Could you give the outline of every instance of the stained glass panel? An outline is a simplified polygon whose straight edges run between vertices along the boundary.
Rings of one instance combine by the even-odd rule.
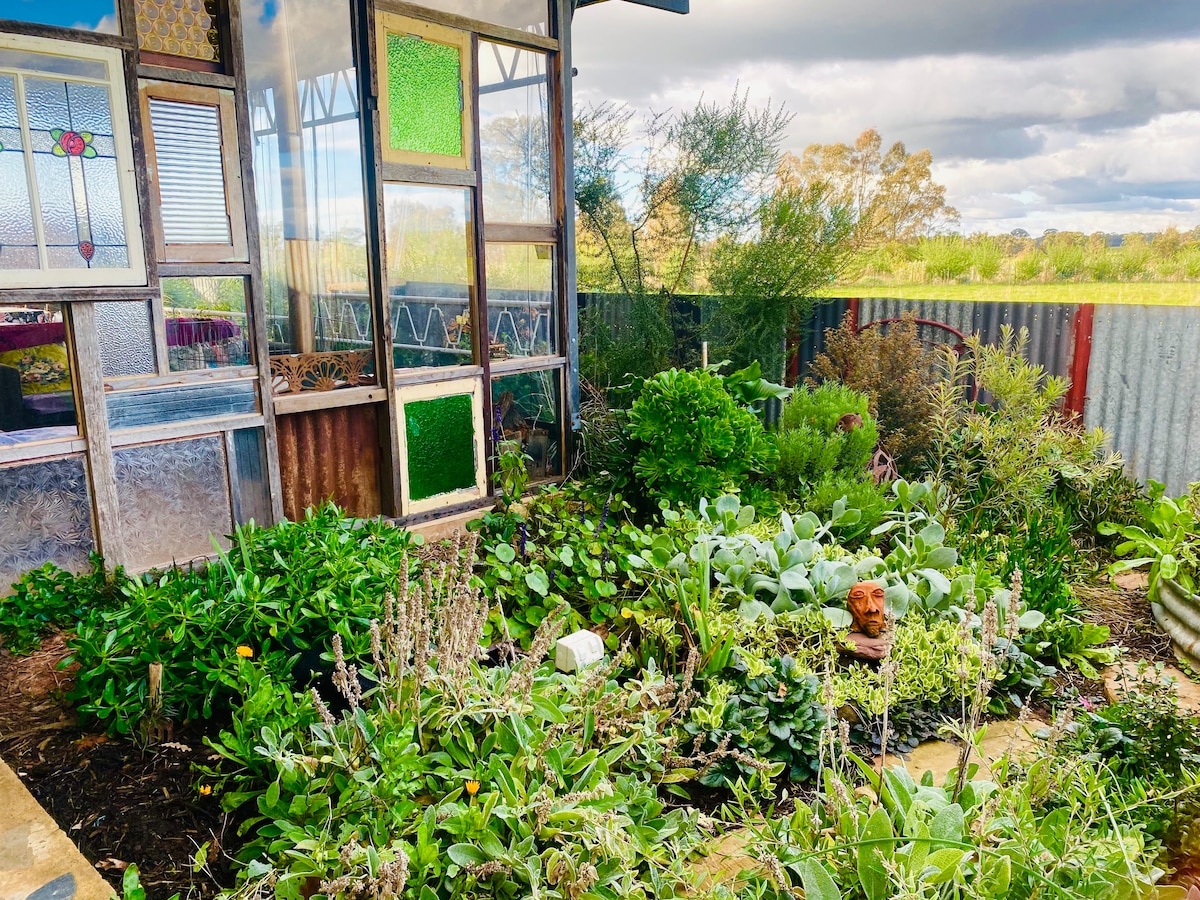
[[[471,196],[468,189],[431,186],[387,184],[384,191],[387,232],[387,261],[391,298],[394,367],[401,368],[464,365],[474,363],[471,308],[475,289]]]
[[[504,440],[518,442],[527,459],[527,466],[534,480],[562,475],[561,430],[562,370],[545,370],[515,374],[494,378],[492,385],[492,398],[496,424]]]
[[[219,106],[151,98],[148,103],[153,133],[154,151],[163,235],[166,244],[228,244],[232,241],[226,196]]]
[[[555,280],[554,246],[550,245],[488,243],[487,248],[487,306],[492,358],[522,357],[556,355],[558,344],[558,322]]]
[[[463,150],[462,48],[411,35],[387,33],[389,145],[394,150],[425,154],[461,157]]]
[[[22,79],[49,264],[51,268],[128,268],[129,259],[108,87],[32,77]]]
[[[40,267],[33,221],[33,213],[29,195],[26,162],[16,103],[16,78],[10,75],[0,75],[0,209],[4,210],[4,215],[0,217],[0,269],[31,269]]]
[[[51,562],[71,571],[82,572],[87,568],[89,555],[94,549],[89,487],[84,461],[81,456],[55,459],[0,467],[0,594],[6,594],[10,585],[26,572]]]
[[[476,484],[476,469],[473,401],[471,395],[456,395],[427,400],[407,402],[403,405],[407,443],[407,463],[409,479],[409,496],[412,501],[419,501],[442,494],[473,488]]]
[[[220,62],[219,0],[136,0],[136,24],[139,48],[145,52],[162,53],[205,62]]]
[[[179,371],[249,365],[251,361],[245,280],[239,277],[162,278],[162,290],[170,371]]]
[[[223,547],[229,547],[225,537],[231,529],[232,519],[224,441],[220,435],[188,440],[120,448],[114,452],[118,501],[126,552],[133,568],[163,567],[175,562],[183,563],[214,553],[213,538]]]
[[[109,301],[96,303],[96,324],[102,364],[102,373],[105,378],[152,374],[156,372],[150,304],[143,301]]]
[[[480,146],[485,217],[487,222],[532,223],[552,223],[547,66],[546,54],[480,40],[479,51],[480,92],[478,101],[480,124]]]

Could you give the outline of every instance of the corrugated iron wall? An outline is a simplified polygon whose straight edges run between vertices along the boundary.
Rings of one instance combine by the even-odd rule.
[[[376,407],[373,403],[355,406],[291,413],[277,417],[277,434],[285,516],[294,521],[302,520],[307,507],[332,499],[350,515],[368,518],[381,514],[379,427]]]
[[[1172,495],[1183,493],[1189,483],[1200,479],[1200,307],[1101,306],[1096,309],[1084,420],[1091,427],[1101,426],[1111,437],[1113,446],[1125,458],[1127,470],[1144,480],[1148,478],[1164,482]]]

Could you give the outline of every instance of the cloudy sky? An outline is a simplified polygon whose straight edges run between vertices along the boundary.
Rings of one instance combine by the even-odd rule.
[[[688,106],[701,96],[727,98],[739,82],[756,101],[781,100],[794,115],[786,148],[799,153],[809,142],[851,142],[864,128],[878,127],[886,144],[902,139],[910,150],[931,149],[936,179],[947,186],[948,201],[961,211],[963,231],[1006,231],[1020,227],[1038,235],[1045,229],[1121,232],[1200,225],[1200,0],[850,0],[692,0],[693,13],[685,17],[613,1],[578,11],[575,23],[576,102],[615,100],[642,109]]]

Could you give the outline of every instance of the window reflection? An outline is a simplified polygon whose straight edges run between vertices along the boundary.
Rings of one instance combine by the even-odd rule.
[[[409,368],[464,365],[474,362],[471,307],[475,289],[470,190],[419,185],[387,184],[384,192],[387,229],[387,258],[395,368]]]
[[[496,436],[505,441],[517,442],[527,457],[526,464],[534,481],[562,475],[561,429],[561,370],[544,370],[496,377],[492,383],[492,396],[494,413],[500,433]]]
[[[179,371],[249,365],[251,361],[245,282],[242,277],[196,277],[192,278],[163,278],[162,289],[167,349],[171,371]]]
[[[314,354],[335,354],[352,368],[373,370],[371,313],[368,291],[363,178],[357,90],[349,3],[326,0],[250,0],[243,4],[246,55],[255,143],[254,155],[268,331],[272,354],[300,354],[306,364]],[[357,378],[332,378],[339,385],[359,383]],[[324,367],[329,360],[313,358]]]
[[[485,217],[488,222],[525,223],[551,223],[551,205],[548,94],[546,55],[482,40],[479,45],[479,96],[480,139]]]
[[[494,358],[544,356],[556,354],[558,321],[554,291],[555,281],[554,246],[548,245],[488,243],[486,252],[487,289],[489,328]]]
[[[59,304],[31,304],[24,307],[0,306],[0,447],[33,441],[77,436],[77,419],[63,311]]]
[[[529,31],[543,35],[547,33],[548,11],[548,0],[416,0],[416,5],[431,9],[463,16],[485,22]]]

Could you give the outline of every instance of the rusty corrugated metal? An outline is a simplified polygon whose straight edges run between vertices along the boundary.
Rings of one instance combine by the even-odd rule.
[[[1072,322],[1075,306],[1070,304],[1018,303],[967,301],[917,301],[873,298],[862,300],[860,306],[860,325],[885,319],[898,318],[910,312],[918,318],[944,323],[967,335],[978,334],[985,343],[999,342],[1002,325],[1011,325],[1014,329],[1029,328],[1030,337],[1027,358],[1045,368],[1050,374],[1066,376],[1070,370],[1072,351]],[[956,339],[951,333],[922,327],[921,338],[942,343],[955,343]]]
[[[1127,470],[1144,480],[1148,478],[1166,483],[1168,492],[1178,495],[1186,490],[1189,483],[1200,479],[1200,307],[1177,307],[1101,306],[1096,309],[1084,421],[1090,427],[1102,427],[1111,437],[1112,446],[1125,457]]]
[[[352,516],[371,517],[381,515],[379,431],[375,404],[352,406],[286,414],[277,417],[277,434],[285,516],[294,521],[302,518],[307,508],[331,499]]]

